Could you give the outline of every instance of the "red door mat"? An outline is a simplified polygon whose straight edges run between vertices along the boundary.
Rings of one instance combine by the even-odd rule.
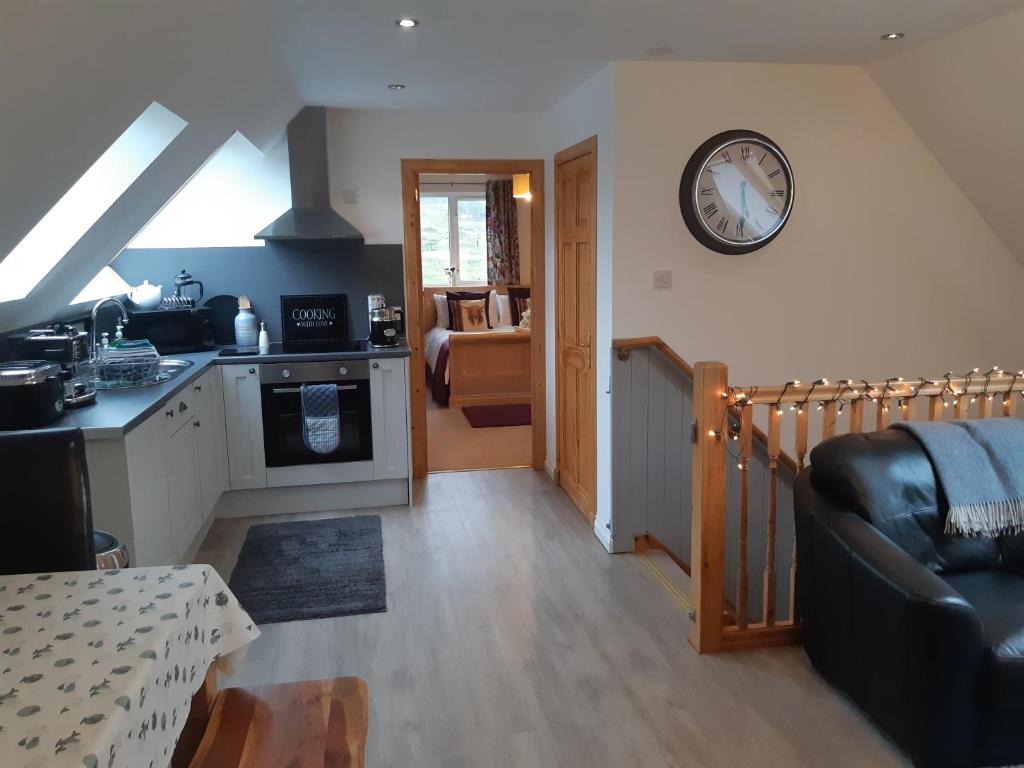
[[[501,427],[531,425],[531,404],[511,404],[504,405],[468,406],[462,407],[462,411],[473,428]]]

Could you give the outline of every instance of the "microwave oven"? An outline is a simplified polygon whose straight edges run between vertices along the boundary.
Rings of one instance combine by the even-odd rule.
[[[133,311],[128,312],[129,322],[123,331],[127,339],[148,339],[161,355],[212,350],[216,345],[213,327],[213,310],[209,306],[195,308],[175,308]]]

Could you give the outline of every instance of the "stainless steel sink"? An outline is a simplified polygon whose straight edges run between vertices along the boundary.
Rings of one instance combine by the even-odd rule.
[[[111,379],[98,375],[92,377],[90,384],[96,389],[113,389],[149,386],[170,381],[174,379],[193,365],[193,361],[169,358],[162,358],[155,372],[140,380],[127,381],[119,379]]]

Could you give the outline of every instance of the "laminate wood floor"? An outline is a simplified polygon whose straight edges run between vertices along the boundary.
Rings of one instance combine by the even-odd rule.
[[[350,675],[362,676],[368,684],[371,708],[367,766],[472,768],[498,766],[903,766],[904,758],[849,704],[819,679],[797,647],[700,658],[687,644],[690,623],[684,608],[637,557],[607,554],[566,496],[541,473],[519,469],[430,475],[416,486],[413,506],[373,511],[382,516],[388,602],[387,613],[265,626],[234,675],[221,685],[251,685]],[[227,580],[249,524],[280,519],[216,520],[195,561],[212,563]],[[310,514],[309,519],[357,512]]]

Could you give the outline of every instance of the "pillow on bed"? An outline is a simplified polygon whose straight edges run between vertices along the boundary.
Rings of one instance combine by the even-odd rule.
[[[447,299],[445,295],[438,294],[434,294],[433,299],[437,318],[436,327],[444,329],[450,329],[451,324]]]
[[[530,295],[530,287],[513,287],[508,288],[510,300],[512,326],[519,326],[522,314],[528,307],[528,302]]]
[[[484,315],[485,331],[491,327],[489,322],[490,316],[489,308],[490,298],[490,292],[452,291],[448,291],[446,294],[448,306],[448,312],[450,320],[448,328],[452,330],[461,330],[455,328],[456,316],[459,314],[458,303],[462,301],[473,301],[484,300]]]
[[[510,300],[508,295],[500,294],[497,297],[498,320],[497,325],[511,327],[512,323]]]
[[[454,309],[452,317],[453,325],[453,330],[469,332],[478,331],[487,331],[489,328],[487,314],[487,307],[488,303],[486,299],[474,300],[463,299],[453,302]]]
[[[497,328],[500,324],[500,318],[498,302],[498,294],[496,290],[489,291],[488,302],[488,324],[490,328]]]

